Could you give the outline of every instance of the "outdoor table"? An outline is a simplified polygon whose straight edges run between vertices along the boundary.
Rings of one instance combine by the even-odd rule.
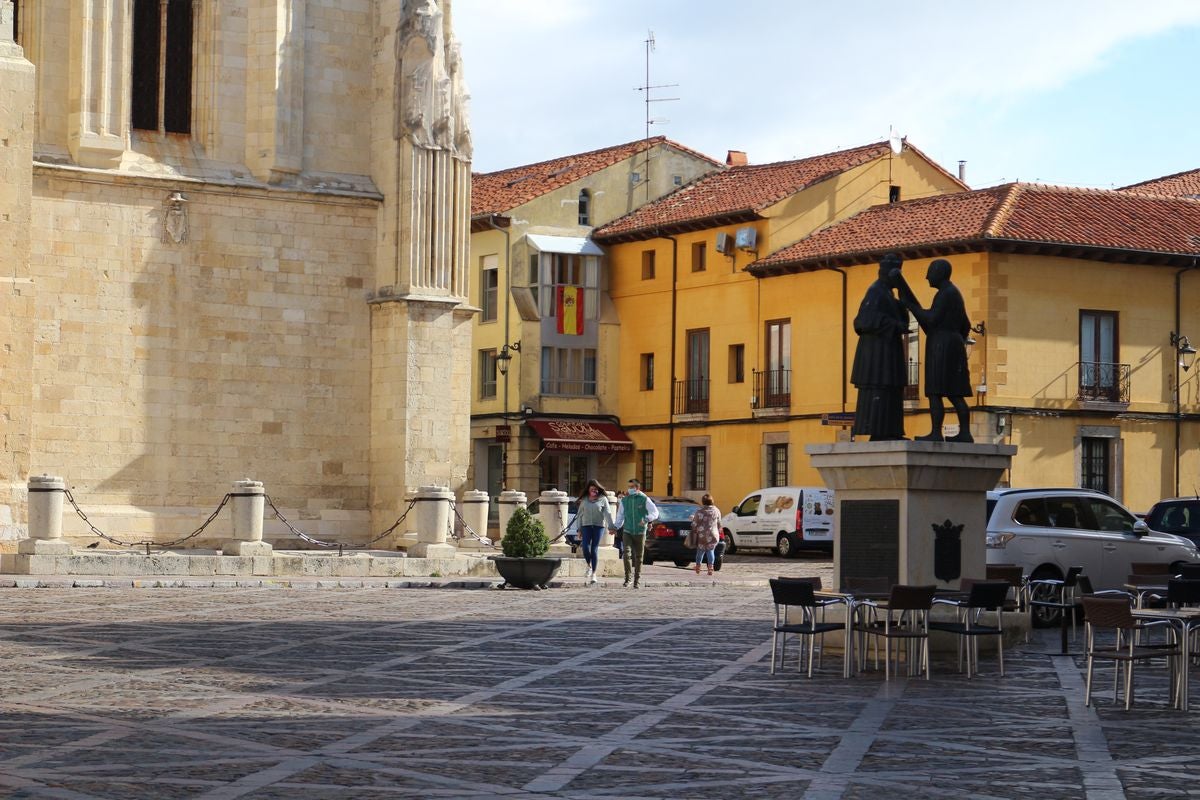
[[[1168,588],[1166,584],[1159,581],[1151,583],[1128,583],[1124,584],[1123,588],[1135,596],[1136,608],[1140,609],[1144,607],[1144,601],[1146,596],[1152,594],[1158,594],[1164,597],[1166,596]]]
[[[1189,706],[1188,689],[1188,676],[1190,660],[1190,636],[1194,629],[1200,628],[1200,608],[1175,608],[1153,609],[1136,608],[1131,611],[1133,618],[1150,621],[1166,621],[1178,628],[1181,638],[1181,655],[1180,696],[1175,705],[1181,710],[1187,711]]]

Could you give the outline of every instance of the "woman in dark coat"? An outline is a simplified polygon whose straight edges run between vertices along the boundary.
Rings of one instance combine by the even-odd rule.
[[[956,411],[959,422],[959,432],[948,440],[956,442],[973,442],[969,421],[969,409],[964,398],[972,396],[965,344],[971,327],[961,293],[950,280],[952,269],[948,260],[938,259],[930,263],[926,277],[931,287],[937,290],[929,309],[922,309],[904,279],[899,277],[901,299],[916,318],[926,336],[925,363],[925,396],[929,398],[932,429],[929,435],[916,437],[923,441],[943,441],[942,428],[945,411],[942,398],[948,398]]]
[[[859,391],[852,434],[868,435],[872,441],[904,439],[903,392],[908,380],[904,338],[909,326],[908,313],[892,292],[895,284],[892,273],[898,274],[902,261],[896,254],[888,253],[880,261],[878,278],[867,290],[854,321],[854,328],[859,337],[852,368],[851,381]]]

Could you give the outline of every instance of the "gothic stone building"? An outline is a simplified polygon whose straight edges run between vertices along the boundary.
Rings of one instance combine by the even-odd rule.
[[[471,344],[466,265],[469,242],[470,145],[461,62],[451,31],[450,0],[14,0],[0,0],[0,431],[0,548],[24,536],[29,474],[61,475],[91,518],[111,533],[151,533],[161,541],[193,528],[237,479],[260,479],[277,506],[313,533],[354,542],[388,525],[420,484],[462,488],[468,461]],[[67,518],[67,536],[84,530],[79,520]]]

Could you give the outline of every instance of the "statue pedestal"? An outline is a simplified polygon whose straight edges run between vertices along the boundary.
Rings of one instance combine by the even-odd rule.
[[[961,578],[985,578],[986,492],[995,487],[1017,450],[1013,445],[903,441],[846,442],[829,445],[811,445],[805,448],[827,487],[834,490],[836,508],[834,528],[834,590],[840,590],[847,577],[884,577],[891,584],[898,583],[957,588]],[[948,520],[951,526],[935,533],[935,526],[943,527]]]

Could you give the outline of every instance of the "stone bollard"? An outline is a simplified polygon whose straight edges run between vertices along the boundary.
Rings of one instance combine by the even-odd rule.
[[[265,492],[263,483],[255,480],[245,479],[233,482],[231,494],[231,522],[232,538],[221,542],[222,555],[247,557],[272,555],[273,546],[263,540],[265,501]]]
[[[601,539],[597,554],[598,561],[615,560],[620,560],[621,556],[617,549],[613,546],[614,542],[614,537],[611,530],[606,529]],[[609,504],[610,513],[615,521],[618,506],[615,492],[610,490],[605,493]]]
[[[555,489],[541,492],[539,499],[539,518],[545,527],[545,531],[549,539],[554,540],[569,522],[568,506],[569,500],[567,493]],[[552,544],[547,555],[551,557],[572,557],[571,549],[565,537]]]
[[[471,529],[481,539],[487,539],[487,527],[490,498],[487,492],[476,490],[469,490],[464,493],[462,501],[462,516],[465,526]],[[461,541],[462,545],[485,549],[488,545],[464,530],[464,537]]]
[[[73,552],[70,544],[62,539],[62,519],[66,488],[65,482],[61,477],[44,475],[30,477],[28,483],[29,537],[18,542],[18,553],[22,555],[69,555]]]
[[[423,486],[418,488],[416,495],[416,504],[413,510],[416,514],[418,541],[407,550],[410,557],[432,558],[452,558],[458,553],[455,545],[447,542],[447,534],[450,517],[450,503],[454,497],[447,486]]]
[[[499,540],[503,539],[509,521],[518,507],[527,508],[527,495],[523,492],[512,490],[504,490],[498,499],[499,511],[498,517],[499,529]]]

